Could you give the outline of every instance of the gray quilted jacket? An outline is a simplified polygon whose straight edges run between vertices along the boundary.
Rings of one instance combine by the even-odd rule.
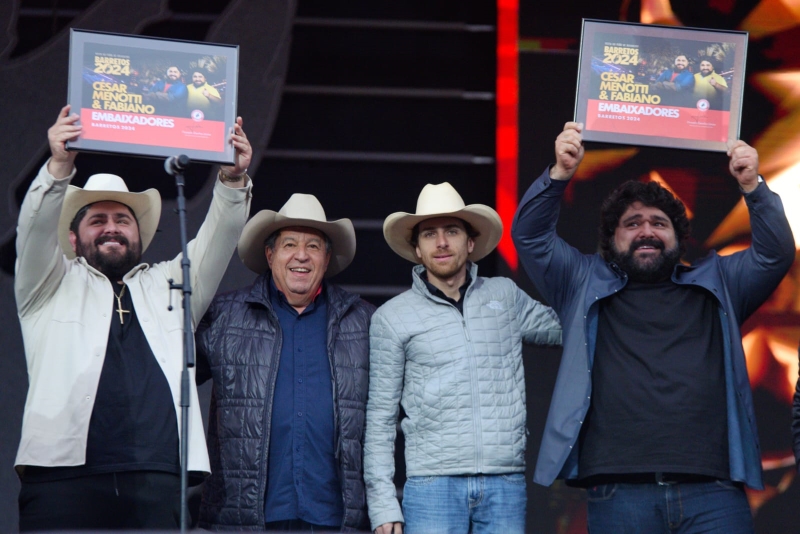
[[[431,294],[420,277],[425,268],[419,264],[413,270],[413,287],[379,308],[373,317],[370,329],[370,377],[364,457],[364,475],[370,520],[373,529],[385,523],[404,521],[394,486],[394,447],[399,406],[403,406],[406,415],[401,424],[405,439],[406,472],[408,476],[416,476],[513,473],[525,471],[526,419],[524,372],[522,362],[522,341],[543,345],[561,344],[561,327],[552,309],[532,299],[507,278],[478,278],[476,265],[468,263],[472,281],[464,296],[463,317],[454,306]]]

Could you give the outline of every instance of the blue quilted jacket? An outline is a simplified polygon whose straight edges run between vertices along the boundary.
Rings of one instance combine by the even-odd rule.
[[[218,295],[197,330],[197,376],[199,382],[212,376],[214,384],[209,418],[208,443],[212,472],[204,487],[200,512],[200,527],[214,530],[263,530],[265,497],[273,396],[281,345],[280,326],[269,301],[269,272],[256,279],[253,287]],[[325,283],[328,308],[328,348],[333,380],[336,454],[344,508],[342,531],[366,529],[367,523],[362,467],[362,456],[369,369],[369,322],[375,307],[335,285]]]

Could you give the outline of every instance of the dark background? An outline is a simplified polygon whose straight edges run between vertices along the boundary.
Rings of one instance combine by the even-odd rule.
[[[679,23],[687,26],[751,30],[741,136],[760,150],[764,175],[796,187],[800,180],[792,167],[800,156],[798,98],[770,77],[779,71],[796,72],[800,61],[800,31],[790,12],[764,10],[775,2],[724,0],[673,0],[667,13],[653,9],[662,2],[638,1],[584,2],[573,0],[522,3],[479,0],[411,0],[400,2],[351,0],[5,0],[0,7],[0,89],[0,144],[5,154],[0,176],[0,347],[0,532],[15,531],[18,482],[13,468],[27,383],[24,355],[13,296],[14,244],[17,209],[33,176],[48,155],[46,132],[65,101],[69,27],[240,45],[239,113],[255,151],[250,173],[254,181],[253,214],[262,209],[278,210],[293,192],[316,194],[330,219],[352,218],[359,246],[354,263],[334,280],[378,305],[410,286],[410,264],[392,253],[382,238],[381,222],[392,211],[413,211],[418,193],[426,183],[451,182],[467,202],[494,205],[497,183],[496,147],[498,6],[514,13],[519,26],[518,197],[552,159],[553,140],[573,112],[581,18]],[[727,173],[724,154],[592,144],[566,196],[558,232],[584,252],[594,252],[600,200],[624,179],[651,179],[655,171],[692,209],[694,236],[688,258],[747,242],[747,219],[741,215],[737,185]],[[745,325],[750,370],[756,398],[769,490],[750,494],[759,533],[795,532],[793,508],[799,496],[790,451],[788,394],[797,375],[798,274],[794,270],[773,300]],[[178,249],[174,182],[163,173],[162,161],[83,153],[77,160],[79,187],[94,171],[121,174],[134,191],[156,186],[165,200],[160,230],[144,260],[155,261],[174,256]],[[560,483],[546,489],[529,481],[528,531],[566,534],[586,531],[583,494]],[[526,348],[526,377],[529,419],[528,474],[532,473],[561,351]],[[190,231],[196,230],[206,212],[216,169],[197,163],[187,173]],[[537,297],[525,274],[513,272],[513,259],[494,253],[480,262],[481,275],[508,275]],[[248,284],[254,277],[234,256],[220,291]],[[404,479],[401,442],[397,483]],[[207,403],[208,387],[203,387],[200,402]]]

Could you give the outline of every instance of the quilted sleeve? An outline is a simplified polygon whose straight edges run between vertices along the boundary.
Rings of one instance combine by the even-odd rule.
[[[370,330],[370,371],[369,396],[367,406],[366,431],[364,450],[364,479],[366,487],[369,515],[373,531],[382,524],[403,521],[403,515],[397,498],[394,482],[395,467],[394,463],[396,428],[403,385],[405,357],[403,345],[392,325],[398,323],[387,316],[386,310],[383,306],[373,315]]]
[[[529,344],[546,345],[562,345],[562,329],[555,311],[551,308],[533,299],[521,289],[514,284],[516,308],[524,342]]]

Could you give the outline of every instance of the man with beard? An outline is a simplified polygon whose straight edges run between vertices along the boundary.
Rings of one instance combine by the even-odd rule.
[[[451,184],[426,185],[418,199],[416,214],[394,213],[384,221],[384,237],[395,253],[414,263],[412,288],[382,305],[373,316],[370,332],[370,379],[364,457],[364,474],[371,525],[378,534],[398,534],[405,527],[409,533],[470,532],[525,532],[526,500],[525,468],[526,416],[522,343],[560,345],[561,329],[553,310],[532,299],[509,279],[478,277],[475,263],[496,248],[502,234],[502,222],[494,209],[480,204],[466,205]],[[401,512],[394,484],[394,445],[400,404],[406,413],[401,423],[405,439],[406,481]]]
[[[557,477],[587,489],[589,530],[594,533],[682,532],[753,533],[753,522],[743,486],[762,489],[761,462],[740,326],[775,289],[794,261],[794,240],[779,197],[769,189],[758,174],[758,153],[741,140],[728,143],[729,170],[738,183],[750,212],[752,246],[725,258],[714,254],[687,266],[679,261],[690,233],[684,205],[658,183],[625,182],[613,191],[601,207],[600,254],[581,254],[556,235],[560,200],[583,157],[582,124],[569,122],[555,142],[556,163],[531,185],[520,203],[511,232],[522,262],[538,289],[557,312],[564,327],[564,350],[533,480],[549,486]]]
[[[182,81],[180,69],[176,66],[170,66],[166,72],[166,79],[159,80],[147,91],[142,94],[146,101],[155,101],[156,111],[157,115],[163,115],[180,117],[184,117],[188,116],[186,105],[188,94],[187,86]]]
[[[686,55],[681,54],[675,57],[673,68],[663,71],[656,80],[653,86],[657,93],[661,94],[667,104],[684,105],[689,105],[695,83],[695,79],[689,68],[688,59]]]
[[[728,91],[727,83],[723,77],[716,73],[711,59],[705,58],[700,63],[699,67],[700,71],[694,75],[695,82],[693,91],[695,100],[704,99],[708,101],[711,109],[722,109],[723,101],[723,97]]]
[[[79,116],[64,107],[48,133],[51,155],[32,183],[21,206],[16,245],[15,293],[28,366],[29,385],[16,464],[22,483],[20,498],[20,530],[102,529],[177,528],[180,512],[179,413],[183,336],[183,313],[180,307],[168,308],[173,299],[169,282],[182,280],[181,255],[170,261],[149,265],[139,262],[155,234],[161,213],[161,199],[155,188],[141,193],[130,192],[121,177],[108,174],[91,175],[83,189],[69,185],[75,174],[75,152],[66,150],[65,143],[80,136]],[[230,141],[236,149],[235,166],[221,167],[207,218],[188,247],[193,293],[191,315],[198,321],[208,306],[225,271],[249,212],[251,185],[246,171],[252,152],[238,117]],[[191,390],[188,470],[207,475],[209,466],[196,389]]]
[[[197,109],[201,110],[207,116],[214,106],[221,105],[222,101],[219,93],[217,89],[207,83],[205,76],[201,71],[194,71],[192,75],[192,84],[187,87],[188,93],[187,105],[190,112]]]

